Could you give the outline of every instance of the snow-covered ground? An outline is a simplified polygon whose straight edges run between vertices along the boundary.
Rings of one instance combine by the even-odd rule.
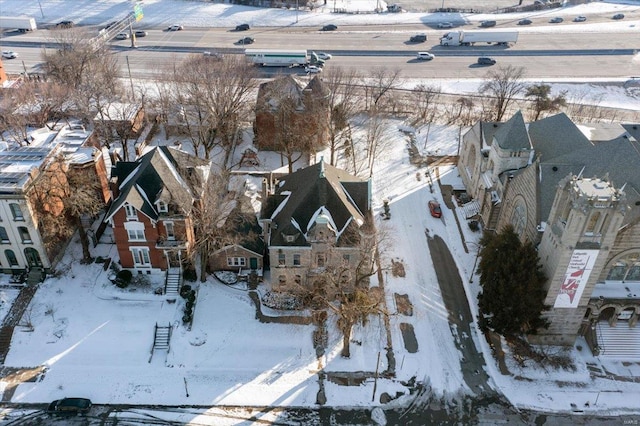
[[[312,343],[313,326],[266,324],[255,321],[255,310],[245,290],[222,285],[211,278],[200,287],[192,330],[182,327],[182,299],[172,304],[151,291],[159,282],[135,291],[118,290],[109,282],[101,264],[81,265],[77,242],[70,247],[59,267],[61,276],[48,278],[37,292],[27,315],[33,329],[17,328],[5,365],[11,367],[47,366],[39,381],[21,384],[13,395],[12,402],[46,402],[64,396],[84,396],[100,403],[193,405],[314,406],[319,388],[318,367],[331,371],[382,371],[387,367],[383,351],[387,343],[383,322],[372,321],[365,327],[354,328],[351,359],[340,358],[341,341],[338,330],[330,329],[329,349],[319,365]],[[392,220],[385,222],[393,229],[394,241],[388,256],[403,261],[406,277],[385,276],[389,309],[394,310],[393,293],[406,294],[414,307],[412,317],[391,317],[392,340],[397,366],[397,379],[377,379],[376,402],[382,393],[408,392],[399,382],[415,377],[431,384],[435,397],[468,393],[460,368],[460,353],[455,347],[424,234],[425,227],[446,241],[456,260],[475,315],[478,278],[468,283],[476,253],[465,253],[454,218],[455,212],[444,208],[444,220],[433,220],[426,212],[426,202],[433,197],[445,205],[437,184],[432,194],[425,179],[417,180],[415,167],[409,164],[406,146],[405,123],[391,119],[388,132],[392,146],[377,162],[373,178],[374,206],[379,212],[384,198],[391,202]],[[526,380],[501,375],[485,339],[475,337],[478,350],[484,353],[493,385],[518,407],[549,411],[571,412],[573,403],[586,411],[609,415],[640,412],[640,384],[591,377],[585,363],[604,364],[587,354],[586,344],[569,352],[578,369],[574,372],[547,371],[533,368],[511,371]],[[290,24],[296,12],[173,0],[145,0],[143,25],[162,26],[177,22],[187,26],[230,27],[246,22],[256,26]],[[72,10],[65,6],[71,2],[48,0],[32,2],[1,0],[0,7],[5,15],[27,14],[50,24],[66,18],[85,24],[102,24],[130,11],[133,2],[105,0],[75,3]],[[576,97],[581,91],[618,107],[640,109],[639,95],[620,86],[554,84],[554,91],[567,90]],[[328,406],[372,407],[373,379],[357,387],[347,387],[324,381]],[[441,155],[457,153],[458,129],[434,126],[416,130],[420,149]],[[415,14],[385,14],[377,15],[330,15],[333,23],[417,22],[422,19],[446,20],[446,17]],[[176,324],[169,353],[156,352],[150,360],[154,325]],[[554,12],[558,14],[577,15],[595,11],[614,12],[638,9],[638,2],[627,5],[600,2]],[[414,354],[406,350],[399,330],[400,321],[414,326],[419,348]],[[328,11],[300,12],[300,25],[317,25],[328,22]],[[638,378],[640,368],[609,361],[604,363],[608,372]],[[442,183],[460,187],[461,182],[455,167],[442,167],[438,171]],[[479,82],[445,82],[441,84],[455,92],[474,91]],[[116,257],[115,247],[102,243],[92,251],[95,256]],[[628,21],[614,24],[592,24],[604,31],[610,25],[632,29],[637,22]],[[2,316],[16,291],[3,289]],[[277,158],[261,158],[262,168],[279,167]],[[463,226],[466,241],[476,241],[479,236]]]

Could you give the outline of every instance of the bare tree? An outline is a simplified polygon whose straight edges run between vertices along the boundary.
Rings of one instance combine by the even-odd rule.
[[[402,86],[401,73],[401,69],[391,69],[384,67],[374,68],[366,79],[369,82],[367,86],[367,109],[371,109],[382,110],[383,104],[383,100],[387,100],[394,89],[398,89]]]
[[[143,106],[144,98],[141,103],[135,102],[122,102],[116,99],[111,99],[105,98],[99,102],[99,108],[94,120],[96,132],[100,136],[100,140],[109,148],[113,142],[119,143],[123,150],[123,157],[124,161],[129,161],[131,154],[136,155],[131,152],[130,141],[136,137],[141,129],[142,123]]]
[[[534,112],[532,120],[537,121],[542,113],[548,111],[553,112],[558,110],[562,107],[566,106],[566,91],[563,91],[555,97],[550,97],[551,86],[546,84],[535,84],[528,87],[526,90],[525,96],[533,99],[533,108]]]
[[[194,55],[178,66],[174,66],[164,77],[160,85],[160,104],[163,108],[163,116],[167,120],[173,115],[178,115],[180,124],[191,141],[197,154],[208,159],[212,150],[219,146],[226,154],[221,164],[228,168],[230,158],[240,133],[241,125],[250,114],[249,101],[254,93],[256,86],[255,71],[247,62],[234,56],[229,56],[222,59],[200,55]]]
[[[428,121],[433,121],[436,115],[438,102],[441,94],[441,90],[440,86],[420,84],[414,88],[411,93],[411,99],[413,100],[414,110],[414,116],[417,123],[424,123]]]
[[[328,107],[330,111],[330,119],[328,124],[329,134],[330,165],[335,165],[340,149],[346,141],[347,132],[349,127],[349,121],[357,111],[360,100],[357,93],[358,89],[356,83],[359,77],[358,73],[353,70],[348,70],[339,67],[331,69],[326,75],[323,81],[329,93],[328,98]]]
[[[498,122],[502,120],[510,104],[518,94],[522,93],[525,89],[526,85],[523,81],[525,71],[523,67],[515,67],[510,65],[489,71],[485,77],[484,82],[479,89],[479,93],[489,95],[493,103],[494,120]]]
[[[101,188],[93,168],[70,167],[65,155],[59,154],[47,165],[46,169],[39,175],[31,188],[29,196],[38,218],[40,233],[43,238],[43,244],[51,257],[59,247],[60,243],[64,242],[77,228],[83,251],[83,261],[87,262],[91,260],[88,237],[82,221],[83,216],[93,217],[105,206],[99,196]]]

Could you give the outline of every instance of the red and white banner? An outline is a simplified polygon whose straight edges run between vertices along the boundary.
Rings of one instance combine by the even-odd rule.
[[[584,290],[599,252],[598,250],[574,250],[565,274],[564,280],[559,293],[554,304],[554,308],[576,308]]]

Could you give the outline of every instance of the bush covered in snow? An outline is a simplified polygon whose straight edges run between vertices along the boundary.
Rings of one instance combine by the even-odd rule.
[[[282,293],[267,291],[261,298],[262,303],[266,306],[273,309],[286,310],[297,310],[302,308],[303,306],[302,300],[298,297],[293,295]]]

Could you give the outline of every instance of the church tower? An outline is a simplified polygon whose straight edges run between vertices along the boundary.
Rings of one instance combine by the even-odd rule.
[[[538,330],[538,335],[529,336],[532,343],[559,345],[572,345],[578,335],[579,329],[596,282],[604,266],[628,208],[624,191],[615,188],[608,178],[584,178],[579,176],[569,175],[559,183],[548,221],[545,225],[539,249],[539,254],[544,272],[548,279],[546,286],[547,292],[545,303],[551,309],[543,314],[550,323],[548,330]]]

